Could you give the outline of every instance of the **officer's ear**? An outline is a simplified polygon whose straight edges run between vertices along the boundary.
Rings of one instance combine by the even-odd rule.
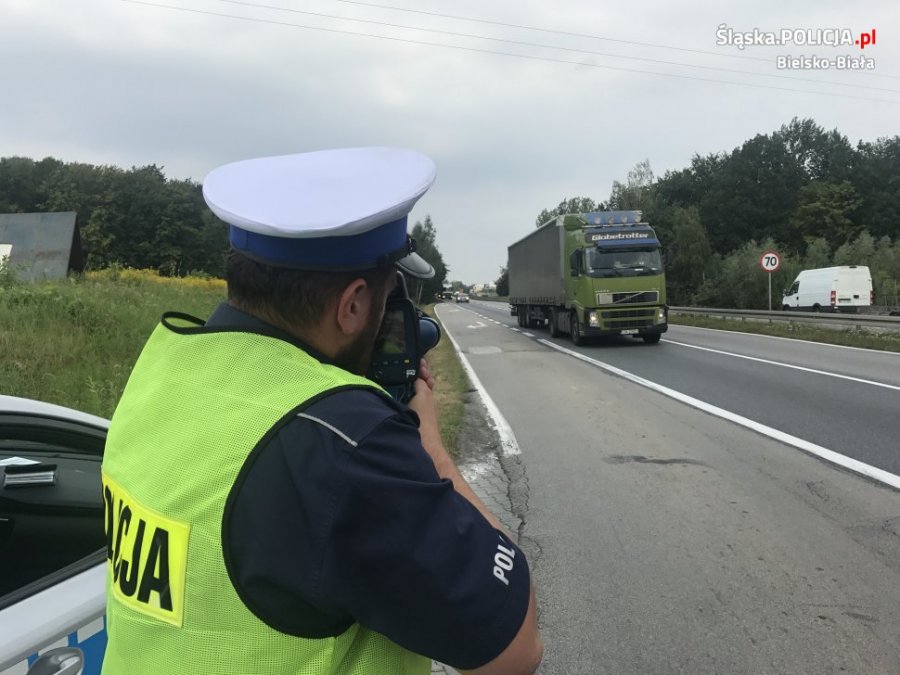
[[[355,336],[365,329],[370,317],[369,311],[375,295],[365,280],[361,278],[357,278],[348,284],[338,298],[336,309],[336,321],[341,333],[349,337]]]

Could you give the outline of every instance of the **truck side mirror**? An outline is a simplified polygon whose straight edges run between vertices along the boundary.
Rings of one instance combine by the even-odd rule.
[[[570,254],[570,276],[575,277],[579,276],[580,270],[580,250],[577,249]]]

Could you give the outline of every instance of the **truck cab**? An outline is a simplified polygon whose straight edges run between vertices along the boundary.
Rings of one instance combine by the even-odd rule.
[[[649,224],[640,221],[640,212],[600,212],[581,215],[581,226],[568,222],[565,248],[569,251],[570,267],[566,285],[570,312],[570,324],[577,316],[580,326],[570,325],[570,333],[575,330],[587,337],[594,335],[638,335],[648,342],[657,342],[667,329],[664,275],[660,244],[655,232]]]

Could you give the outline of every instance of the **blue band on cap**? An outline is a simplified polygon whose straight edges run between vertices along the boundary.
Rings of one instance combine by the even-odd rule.
[[[248,231],[230,224],[229,233],[230,243],[235,248],[248,254],[259,261],[273,265],[317,270],[338,269],[362,269],[375,266],[386,256],[400,251],[407,243],[407,216],[398,220],[386,223],[366,232],[355,235],[311,238],[291,238],[266,235]]]

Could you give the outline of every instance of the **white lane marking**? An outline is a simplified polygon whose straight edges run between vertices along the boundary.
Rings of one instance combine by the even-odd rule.
[[[480,347],[472,347],[469,349],[469,353],[475,355],[483,355],[501,353],[502,349],[496,346],[482,346]]]
[[[713,415],[717,416],[794,447],[850,470],[900,490],[900,476],[840,454],[836,452],[723,409],[682,393],[566,348],[544,339],[539,339],[540,343],[645,387]]]
[[[856,347],[845,345],[838,345],[830,343],[826,343],[779,336],[772,336],[759,333],[754,333],[739,331],[692,326],[687,324],[680,324],[670,323],[671,326],[675,326],[679,328],[688,328],[696,330],[706,330],[715,332],[736,334],[771,339],[791,341],[797,343],[802,343],[813,344],[821,346],[869,352],[894,356],[900,356],[900,352]]]
[[[802,371],[851,381],[885,388],[893,390],[900,391],[900,386],[888,384],[820,370],[810,368],[736,353],[695,345],[674,341],[670,339],[666,339],[662,341],[669,343],[689,348],[725,355],[748,360]]]
[[[522,334],[527,337],[533,338],[534,336],[534,334],[527,332],[523,332]]]
[[[477,376],[474,370],[450,332],[446,324],[442,321],[444,331],[451,342],[473,386],[478,393],[499,436],[504,456],[517,455],[521,453],[513,430],[489,395]],[[436,307],[434,312],[440,316]]]
[[[484,328],[482,327],[487,327],[487,325],[480,321],[476,321],[475,324],[468,325],[467,328],[473,329]]]
[[[509,328],[513,331],[517,332],[521,332],[519,328],[510,326]]]

